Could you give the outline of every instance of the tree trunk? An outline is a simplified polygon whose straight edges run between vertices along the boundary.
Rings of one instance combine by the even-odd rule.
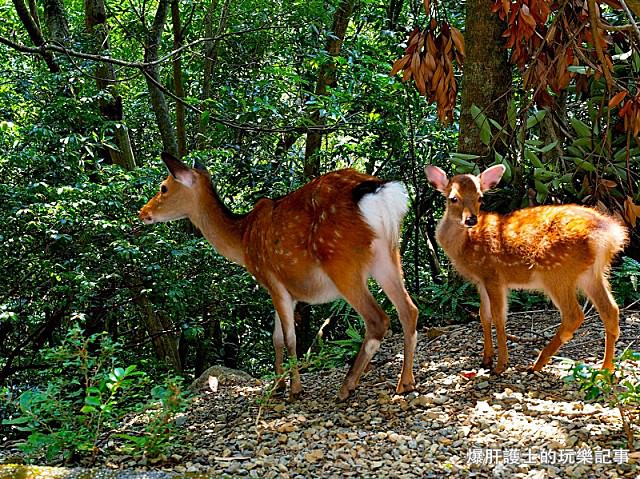
[[[392,31],[396,31],[398,26],[399,17],[401,13],[404,2],[404,0],[390,0],[387,9],[387,28]]]
[[[19,18],[24,26],[33,44],[38,47],[45,45],[45,40],[35,16],[32,15],[23,0],[12,0]],[[50,72],[55,73],[59,72],[60,68],[53,56],[50,52],[43,51],[42,56],[49,69]]]
[[[114,143],[118,146],[118,151],[105,146],[112,163],[117,164],[128,170],[132,170],[136,166],[128,130],[126,126],[122,123],[124,115],[123,114],[122,99],[116,87],[116,77],[113,65],[108,63],[97,63],[95,73],[97,89],[102,92],[99,102],[100,112],[104,118],[118,123],[114,136]],[[93,35],[95,52],[109,57],[109,49],[108,28],[104,0],[85,0],[85,25],[89,33]]]
[[[164,150],[174,156],[178,156],[178,150],[176,134],[172,124],[167,103],[163,91],[161,90],[160,71],[158,63],[145,68],[145,78],[148,86],[152,108],[155,114],[163,145]],[[159,52],[162,34],[166,21],[168,13],[170,0],[160,0],[156,12],[153,24],[147,33],[144,59],[145,63],[153,63],[159,59]]]
[[[201,94],[201,99],[203,102],[203,110],[208,109],[204,103],[212,96],[212,80],[214,68],[217,61],[219,41],[217,38],[225,31],[227,27],[229,12],[230,0],[224,0],[217,28],[214,34],[213,25],[213,18],[218,5],[218,0],[212,0],[210,7],[205,19],[205,36],[208,38],[215,38],[217,39],[205,42],[204,47],[204,52],[205,58],[204,62],[203,87]],[[198,149],[204,148],[205,144],[207,124],[200,120],[198,143]]]
[[[66,13],[63,2],[60,0],[44,0],[44,12],[45,22],[47,26],[51,40],[57,43],[64,45],[70,37],[70,33]]]
[[[185,106],[180,102],[176,102],[176,130],[177,136],[178,158],[184,157],[187,153],[186,138]],[[179,0],[172,0],[171,6],[172,20],[172,27],[174,39],[173,48],[177,51],[183,44],[183,33],[180,19]],[[176,96],[180,98],[184,98],[184,91],[181,60],[181,54],[179,53],[174,56],[172,65],[173,69],[174,87]]]
[[[170,319],[160,312],[154,311],[151,303],[146,295],[140,295],[137,301],[143,308],[143,318],[146,330],[151,338],[157,358],[166,362],[177,371],[182,371],[182,366],[180,362],[180,358],[177,338],[172,326]]]
[[[316,96],[325,96],[327,93],[327,87],[335,87],[336,81],[336,65],[333,59],[339,55],[346,32],[347,27],[354,7],[354,0],[340,0],[334,16],[332,32],[327,40],[326,49],[331,58],[325,63],[321,65],[319,70],[315,93]],[[319,159],[317,153],[321,146],[322,136],[321,132],[310,130],[307,134],[307,139],[305,152],[304,175],[308,180],[319,175],[320,169]],[[311,124],[319,126],[324,125],[324,119],[321,115],[319,110],[315,109],[311,114]]]
[[[492,162],[490,147],[480,141],[480,131],[469,112],[473,104],[479,107],[488,118],[492,118],[501,124],[505,124],[507,119],[507,109],[511,84],[511,69],[501,36],[506,27],[491,10],[492,1],[488,0],[468,0],[466,4],[465,37],[466,53],[464,67],[458,150],[464,153],[476,154],[485,157],[484,163]]]

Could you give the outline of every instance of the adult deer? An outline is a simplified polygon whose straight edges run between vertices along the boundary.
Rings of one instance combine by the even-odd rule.
[[[277,200],[260,199],[248,214],[238,215],[231,212],[220,199],[205,168],[196,164],[192,169],[165,152],[162,158],[170,173],[158,192],[139,212],[139,218],[146,224],[189,218],[218,252],[230,260],[244,266],[271,295],[276,312],[273,337],[276,373],[282,378],[284,346],[291,358],[296,359],[296,338],[294,324],[294,307],[298,301],[316,304],[328,302],[341,296],[363,317],[366,328],[364,342],[338,393],[338,398],[344,401],[356,387],[363,372],[378,349],[389,324],[389,319],[370,293],[366,282],[371,276],[377,281],[397,309],[404,334],[404,357],[401,375],[396,389],[399,393],[414,390],[413,362],[417,336],[416,327],[418,311],[405,290],[398,246],[401,222],[407,210],[407,193],[400,182],[388,182],[348,169],[332,172],[315,179],[301,188]],[[293,360],[290,390],[291,396],[295,398],[302,390],[299,373]]]
[[[498,165],[488,168],[478,176],[468,174],[455,176],[451,179],[438,167],[430,165],[424,168],[429,182],[447,198],[445,214],[438,225],[436,235],[438,241],[460,274],[477,285],[480,297],[480,315],[484,338],[483,366],[491,367],[493,352],[491,325],[495,324],[498,349],[498,360],[494,372],[499,375],[506,369],[508,361],[505,326],[507,290],[511,288],[544,290],[561,312],[561,324],[554,337],[540,353],[531,370],[540,371],[556,351],[571,338],[584,319],[584,314],[576,298],[576,289],[583,291],[595,306],[604,324],[606,334],[603,367],[612,370],[615,344],[619,335],[619,310],[611,294],[607,276],[613,257],[622,250],[627,240],[627,231],[619,222],[592,209],[575,205],[540,206],[522,209],[507,215],[481,212],[480,205],[484,193],[498,184],[505,170],[504,166]]]

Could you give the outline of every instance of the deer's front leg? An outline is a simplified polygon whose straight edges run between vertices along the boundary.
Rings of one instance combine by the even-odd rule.
[[[486,288],[482,284],[478,285],[478,290],[480,298],[480,308],[479,313],[483,331],[483,339],[484,343],[483,350],[483,358],[481,364],[484,368],[490,369],[492,365],[494,352],[492,338],[492,327],[491,304]]]
[[[496,284],[491,285],[489,283],[486,287],[490,303],[491,317],[496,328],[496,334],[498,353],[498,360],[493,372],[498,376],[506,370],[508,363],[508,353],[506,341],[506,328],[505,328],[507,308],[506,307],[507,291],[506,287]]]
[[[285,344],[282,326],[280,318],[276,311],[274,321],[273,341],[275,352],[275,371],[277,376],[274,388],[276,393],[282,393],[286,388],[286,384],[284,376],[283,359],[284,361],[284,350]]]
[[[274,333],[273,340],[276,351],[276,372],[283,382],[284,380],[282,376],[284,369],[282,365],[283,361],[283,345],[287,348],[288,356],[292,363],[290,374],[291,378],[290,392],[290,396],[293,400],[303,391],[297,364],[295,324],[294,321],[294,314],[295,302],[287,291],[271,291],[272,298],[276,312],[276,325],[274,328]]]

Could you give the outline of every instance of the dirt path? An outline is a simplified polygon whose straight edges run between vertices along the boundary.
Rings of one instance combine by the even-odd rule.
[[[360,386],[347,403],[336,403],[335,398],[346,368],[303,374],[304,396],[292,404],[281,398],[265,398],[265,385],[256,380],[221,378],[217,392],[204,392],[181,419],[188,437],[162,465],[141,464],[126,456],[110,456],[103,467],[115,469],[115,477],[145,477],[134,472],[152,469],[168,471],[155,477],[248,477],[271,478],[359,477],[427,478],[431,477],[552,478],[635,478],[640,476],[639,456],[627,448],[618,411],[599,404],[585,404],[576,386],[563,381],[570,363],[557,358],[540,373],[528,374],[524,371],[547,341],[540,334],[550,338],[558,323],[557,313],[511,314],[508,325],[509,333],[525,340],[509,341],[511,367],[498,379],[478,369],[482,348],[482,334],[478,324],[420,331],[416,361],[417,391],[403,397],[393,394],[401,363],[402,341],[399,335],[387,338],[375,359],[374,368],[364,376]],[[574,360],[596,363],[603,353],[603,329],[598,318],[589,316],[574,338],[560,353]],[[640,349],[640,313],[626,313],[617,352],[631,344],[634,349]],[[636,424],[636,450],[640,450],[640,429]]]
[[[373,370],[365,376],[353,397],[342,405],[333,400],[345,373],[344,369],[302,375],[306,394],[293,405],[279,398],[266,402],[262,384],[220,386],[218,393],[206,393],[189,413],[186,426],[192,439],[188,448],[174,456],[178,470],[256,477],[441,477],[448,475],[471,477],[639,477],[640,469],[636,455],[626,449],[625,438],[617,410],[597,404],[585,404],[575,386],[563,381],[570,365],[558,358],[540,374],[527,374],[524,370],[535,358],[546,339],[531,334],[532,328],[550,338],[559,322],[555,312],[510,316],[508,327],[510,333],[529,340],[508,343],[512,367],[498,379],[478,369],[482,348],[480,327],[474,324],[435,331],[445,333],[430,340],[435,330],[421,331],[416,362],[418,390],[404,397],[392,393],[400,370],[402,345],[400,335],[384,340]],[[590,316],[561,354],[572,359],[596,363],[603,353],[603,331],[599,318]],[[640,313],[627,313],[617,351],[640,339]],[[640,449],[640,431],[636,428],[636,449]]]

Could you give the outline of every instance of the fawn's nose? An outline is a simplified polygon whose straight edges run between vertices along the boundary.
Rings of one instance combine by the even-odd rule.
[[[472,215],[465,219],[464,225],[468,227],[472,227],[476,225],[477,223],[477,217],[476,215]]]

